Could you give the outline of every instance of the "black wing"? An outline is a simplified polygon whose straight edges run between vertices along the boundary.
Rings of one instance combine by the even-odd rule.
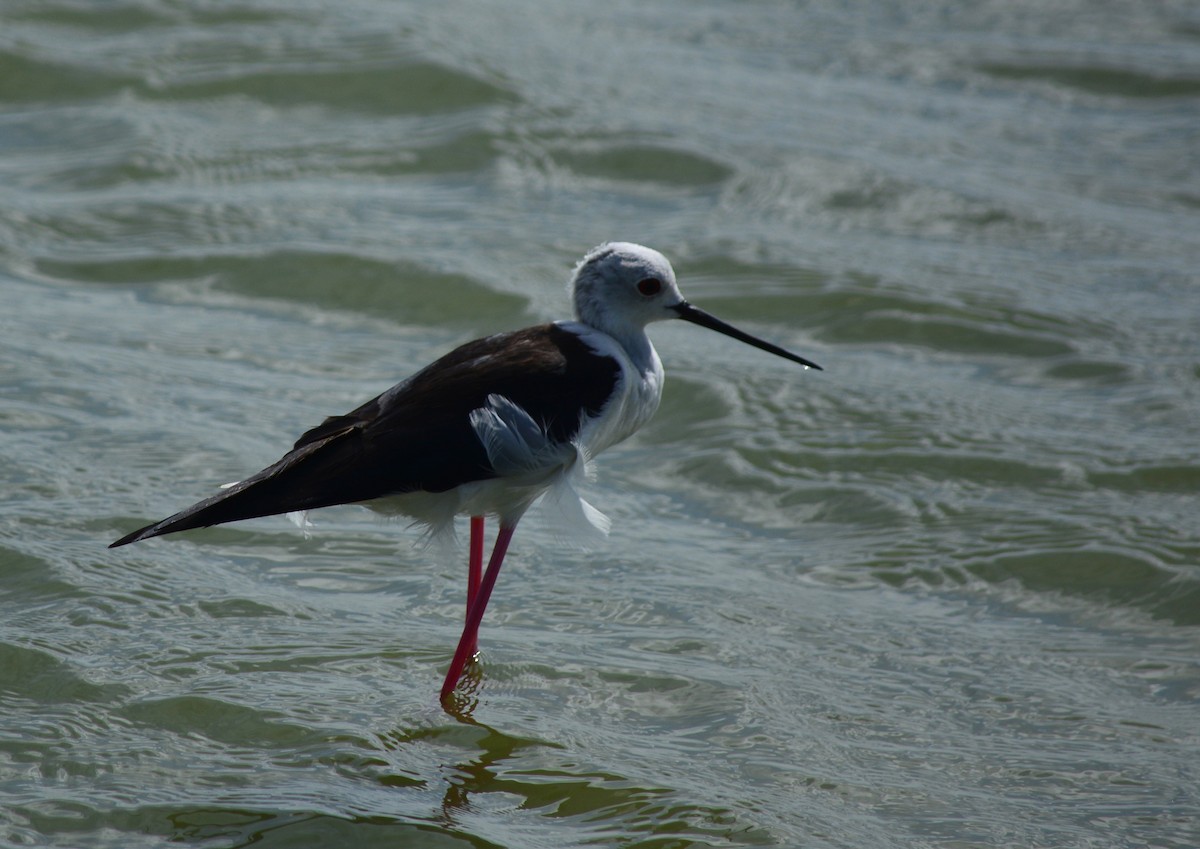
[[[302,435],[291,451],[277,462],[224,491],[163,520],[130,533],[109,546],[116,547],[163,534],[245,519],[362,501],[413,491],[443,492],[468,482],[496,477],[470,421],[470,412],[486,405],[489,394],[502,395],[523,408],[557,441],[567,441],[577,433],[583,414],[597,414],[612,395],[621,374],[616,359],[597,354],[576,335],[552,323],[480,339],[457,348],[408,379],[347,414],[331,418]]]

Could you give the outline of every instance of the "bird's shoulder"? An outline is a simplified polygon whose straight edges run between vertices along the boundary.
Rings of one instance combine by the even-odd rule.
[[[391,431],[408,423],[423,428],[458,425],[470,412],[485,405],[489,395],[501,395],[522,407],[559,437],[569,437],[578,426],[580,413],[598,414],[622,380],[622,365],[615,357],[588,344],[571,326],[550,323],[480,338],[457,347],[418,372],[345,415],[330,417],[301,436],[294,448],[355,432],[386,426]]]

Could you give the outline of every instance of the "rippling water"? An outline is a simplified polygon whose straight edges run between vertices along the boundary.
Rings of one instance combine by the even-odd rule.
[[[1200,123],[1200,15],[1191,3],[886,3],[274,2],[7,0],[0,11],[0,469],[0,844],[49,846],[371,846],[1194,847],[1200,840],[1200,453]],[[461,620],[464,556],[415,547],[413,534],[351,507],[321,512],[309,538],[281,519],[260,520],[108,552],[106,543],[274,460],[304,428],[369,398],[459,341],[564,315],[563,282],[582,251],[610,237],[642,241],[668,253],[694,302],[825,365],[815,374],[687,326],[653,328],[669,376],[662,408],[648,429],[603,457],[588,496],[617,522],[608,542],[581,552],[534,512],[522,526],[484,627],[482,679],[457,718],[435,703]]]

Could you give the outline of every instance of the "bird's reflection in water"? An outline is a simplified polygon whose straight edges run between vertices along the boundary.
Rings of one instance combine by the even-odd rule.
[[[453,764],[448,763],[443,766],[445,785],[441,806],[441,821],[448,826],[456,824],[460,814],[471,808],[471,797],[476,794],[507,793],[526,799],[529,795],[529,786],[522,781],[501,777],[503,764],[525,750],[548,747],[559,748],[557,744],[543,740],[517,737],[500,731],[475,719],[473,715],[480,702],[479,691],[484,678],[484,665],[476,659],[467,666],[458,687],[450,697],[440,703],[441,710],[455,721],[428,727],[407,729],[380,736],[379,741],[388,751],[399,752],[413,744],[436,743],[462,750],[463,760]]]

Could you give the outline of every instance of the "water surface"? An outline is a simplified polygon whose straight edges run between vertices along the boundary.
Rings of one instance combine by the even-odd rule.
[[[1186,4],[717,3],[237,2],[12,0],[0,12],[0,469],[0,844],[51,846],[369,846],[1194,847],[1200,837],[1200,533],[1197,526],[1200,302],[1199,19]],[[535,510],[522,524],[483,628],[480,680],[455,717],[435,702],[461,623],[465,555],[418,547],[415,534],[354,507],[321,511],[309,536],[277,517],[107,551],[106,543],[272,461],[307,427],[359,404],[461,341],[565,315],[563,284],[585,249],[616,237],[664,250],[695,303],[826,366],[815,374],[687,325],[652,329],[669,374],[660,414],[641,434],[601,457],[588,497],[616,521],[608,541],[581,551]]]

